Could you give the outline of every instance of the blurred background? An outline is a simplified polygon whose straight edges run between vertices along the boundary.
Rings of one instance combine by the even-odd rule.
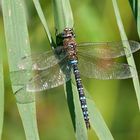
[[[82,77],[84,85],[92,97],[96,105],[100,111],[112,134],[115,140],[140,140],[140,116],[133,84],[131,79],[125,80],[116,80],[104,81],[92,79],[89,79]],[[105,41],[116,41],[120,40],[120,37],[114,13],[111,0],[88,0],[84,1],[78,0],[70,0],[75,22],[74,27],[76,34],[76,38],[77,42],[81,42],[94,41],[98,42]],[[41,97],[37,99],[37,115],[38,127],[41,140],[75,140],[75,137],[71,120],[66,100],[64,94],[63,87],[59,87],[44,92],[44,93]],[[1,46],[3,51],[4,65],[5,93],[5,107],[3,135],[2,140],[25,140],[25,136],[22,124],[17,108],[15,99],[12,93],[10,84],[8,66],[3,25],[2,12],[0,8],[0,48]],[[44,51],[50,48],[47,38],[39,19],[32,1],[25,0],[25,5],[31,46],[33,51],[39,52]],[[135,20],[132,13],[130,6],[127,0],[118,0],[119,7],[127,36],[131,40],[139,40],[137,32]],[[41,4],[48,22],[53,38],[55,33],[53,16],[52,1],[50,0],[41,0]],[[134,54],[137,70],[140,71],[140,65],[139,61],[140,57],[140,51]],[[95,133],[92,130],[89,134],[89,140],[96,140],[98,139]]]

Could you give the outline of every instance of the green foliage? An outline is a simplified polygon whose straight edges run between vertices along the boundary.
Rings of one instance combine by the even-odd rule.
[[[50,43],[51,45],[53,42],[50,31],[49,30],[46,19],[45,18],[44,14],[40,5],[39,1],[37,0],[33,0],[35,6],[41,21],[43,25],[45,30]]]
[[[81,107],[79,100],[79,98],[76,86],[75,86],[72,82],[72,86],[70,86],[71,83],[67,83],[65,93],[66,91],[67,97],[70,96],[67,94],[72,94],[73,98],[73,101],[71,101],[68,97],[67,99],[69,104],[71,103],[69,102],[73,102],[74,104],[74,108],[71,108],[69,109],[74,111],[72,112],[71,117],[74,113],[75,114],[75,118],[72,118],[76,120],[74,121],[75,123],[73,124],[75,129],[76,136],[76,140],[88,140],[87,129],[86,131],[85,123],[84,121],[82,112]],[[74,76],[72,78],[74,81]]]
[[[133,13],[135,17],[137,23],[137,27],[139,36],[140,38],[140,1],[138,0],[128,0],[130,1],[130,5],[133,11]]]
[[[69,28],[73,28],[74,21],[73,20],[73,15],[71,10],[71,6],[70,5],[69,0],[61,1],[63,0],[53,0],[53,5],[54,15],[55,23],[55,27],[57,31],[57,33],[62,33],[64,29],[64,28],[69,27]]]
[[[90,116],[91,125],[96,134],[91,130],[87,132],[83,118],[76,87],[70,81],[65,86],[65,95],[66,95],[76,137],[79,140],[96,139],[96,135],[101,140],[113,140],[112,134],[114,139],[125,140],[139,139],[140,121],[138,111],[137,111],[135,98],[133,94],[134,91],[129,80],[123,81],[111,81],[89,80],[82,78],[83,82],[86,88],[90,91],[90,95],[94,97],[94,102],[90,96],[87,100]],[[55,28],[57,29],[57,33],[61,33],[65,27],[74,27],[77,41],[108,41],[119,40],[119,34],[121,34],[121,38],[127,40],[126,33],[130,39],[131,38],[136,39],[136,30],[133,19],[131,16],[131,11],[126,8],[126,0],[122,2],[121,8],[118,10],[118,4],[112,0],[113,4],[113,9],[111,1],[102,1],[94,0],[96,1],[89,0],[81,2],[80,0],[72,0],[70,6],[69,0],[53,0],[53,9],[55,18]],[[31,1],[28,1],[28,9],[30,12],[26,11],[21,0],[3,0],[3,9],[7,48],[10,67],[10,71],[17,70],[17,63],[20,62],[21,58],[26,55],[30,55],[30,49],[29,40],[25,16],[25,12],[28,12],[28,26],[30,33],[30,40],[33,50],[40,49],[45,50],[48,43],[45,34],[42,33],[42,27],[36,13],[32,5]],[[63,93],[63,89],[57,88],[47,92],[47,93],[52,92],[51,95],[48,94],[44,96],[39,104],[39,117],[38,121],[41,139],[59,139],[60,135],[61,140],[65,139],[69,140],[74,139],[74,132],[72,131],[72,125],[70,122],[69,114],[66,103],[63,103],[66,99],[58,93]],[[17,103],[25,131],[26,139],[32,140],[33,139],[39,139],[37,130],[35,104],[34,102],[29,104],[21,104]],[[50,31],[54,30],[51,13],[52,11],[49,0],[45,1],[33,0],[36,9],[39,17],[42,23],[48,38],[51,45],[54,43]],[[7,139],[11,136],[15,135],[14,139],[22,139],[19,133],[17,135],[18,126],[14,126],[11,132],[11,121],[17,121],[16,115],[10,120],[8,114],[14,114],[14,107],[10,104],[8,99],[6,110],[6,116],[5,121],[8,125],[8,127],[4,129],[5,133],[4,138]],[[138,99],[139,101],[139,94],[138,77],[133,80],[136,88]],[[140,25],[139,10],[138,9],[137,19],[137,25],[139,33]],[[136,0],[133,3],[133,11],[136,12]],[[131,55],[129,64],[135,64]],[[13,91],[18,89],[21,87],[13,87]],[[0,103],[2,105],[4,100],[2,96]],[[108,125],[111,130],[112,136],[107,126]],[[118,26],[117,28],[115,18],[117,19]],[[122,14],[122,20],[120,17],[120,11]],[[115,17],[113,14],[113,10],[115,10]],[[124,45],[129,47],[129,43]],[[40,2],[43,4],[41,9]],[[0,71],[2,67],[0,62]],[[74,10],[72,14],[71,8]],[[46,22],[45,16],[48,18]],[[92,135],[88,134],[92,131]],[[0,95],[2,90],[0,88]],[[101,110],[99,111],[96,106]],[[74,14],[74,20],[72,19]],[[123,18],[123,24],[121,23]],[[119,32],[117,31],[119,26]],[[60,103],[62,107],[59,107]],[[56,104],[57,108],[54,107]],[[139,0],[138,5],[140,5]],[[140,9],[140,6],[137,7]],[[104,116],[105,122],[103,119]],[[47,113],[45,113],[47,109]],[[0,75],[1,77],[1,70]]]
[[[129,0],[131,7],[133,11],[134,15],[137,21],[138,11],[138,4],[139,0]]]
[[[94,129],[99,139],[100,140],[114,140],[114,139],[105,122],[101,114],[98,109],[95,105],[94,101],[88,98],[87,99],[87,103],[90,114],[90,120],[92,128]],[[87,92],[85,89],[86,93],[87,95]]]
[[[132,78],[136,94],[138,102],[139,110],[140,108],[140,85],[138,75],[136,68],[135,62],[132,54],[130,57],[127,57],[128,64],[132,66],[133,66],[134,70],[131,70],[132,75],[134,75],[134,77]],[[124,40],[128,40],[127,35],[126,35],[122,20],[120,14],[118,7],[117,1],[116,0],[112,0],[113,5],[116,18],[118,26],[120,33],[121,39]],[[131,52],[131,51],[129,43],[125,42],[127,43],[124,43],[124,47],[125,45],[127,49],[128,47],[129,52],[126,51],[125,54],[126,52],[126,56],[128,56],[128,53]]]
[[[10,72],[13,71],[19,70],[17,65],[20,61],[23,56],[31,54],[30,53],[30,49],[28,33],[26,20],[25,13],[24,5],[22,0],[3,0],[2,3],[3,14],[4,20],[5,33],[8,55],[9,66]],[[19,111],[23,124],[27,140],[37,140],[39,139],[38,134],[36,122],[36,115],[35,102],[28,104],[21,104],[17,103],[17,104]],[[16,86],[14,86],[12,82],[11,85],[12,83],[13,93],[14,93],[22,87]],[[26,94],[28,93],[23,93]]]
[[[137,12],[138,16],[137,21],[137,25],[139,37],[140,37],[140,1],[138,1],[138,6],[137,4],[138,8],[138,12],[137,10],[138,14]]]
[[[3,31],[1,27],[0,28],[0,41],[1,39],[0,44],[0,139],[1,139],[3,127],[3,123],[4,111],[4,80],[3,65],[3,57],[2,52],[3,48],[2,50],[2,44],[4,41],[4,39],[2,35]]]
[[[66,83],[65,87],[65,93],[67,97],[68,103],[68,104],[70,111],[74,127],[76,134],[76,136],[77,140],[88,140],[85,126],[85,123],[82,116],[81,105],[80,107],[79,99],[77,91],[77,89],[71,85],[71,81],[70,81]],[[73,15],[71,10],[71,6],[70,5],[69,0],[64,1],[62,0],[53,0],[53,7],[54,11],[55,25],[57,33],[62,33],[65,28],[73,28],[73,23],[74,23],[73,19]],[[72,98],[68,98],[71,96],[72,96]],[[70,105],[73,104],[73,106]],[[73,116],[74,114],[74,118]],[[56,37],[57,39],[57,36]]]
[[[73,102],[72,99],[67,98],[68,102],[70,108],[71,116],[73,116],[73,114],[75,114],[75,118],[72,117],[73,120],[73,124],[76,132],[76,136],[77,140],[87,140],[88,138],[87,134],[84,120],[82,115],[82,111],[81,108],[77,91],[77,88],[73,85],[71,85],[71,81],[70,81],[66,83],[66,87],[65,92],[66,96],[69,97],[69,95],[72,95],[73,99]],[[69,0],[65,1],[65,2],[61,0],[54,0],[53,2],[54,8],[53,6],[54,11],[55,21],[56,29],[58,32],[59,33],[63,32],[64,28],[73,28],[73,23],[74,23],[71,9],[70,5]],[[105,140],[103,139],[111,140],[113,139],[107,127],[105,127],[105,123],[102,117],[99,117],[99,115],[96,115],[98,116],[94,118],[97,119],[97,117],[100,123],[97,122],[97,124],[95,128],[96,132],[99,137],[100,140]],[[94,121],[96,120],[92,119],[94,116],[95,115],[91,115],[91,120],[90,118],[91,124],[94,124]],[[93,104],[91,103],[90,102],[88,108],[92,108]],[[104,134],[107,136],[101,136],[102,131],[103,132],[108,132]],[[93,114],[97,113],[97,111],[91,110],[89,111],[93,111]],[[72,109],[70,105],[73,103],[74,105]],[[97,127],[101,129],[96,129]],[[72,79],[74,80],[74,76]]]

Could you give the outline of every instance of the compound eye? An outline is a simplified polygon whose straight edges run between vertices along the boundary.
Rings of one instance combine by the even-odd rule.
[[[63,30],[67,31],[70,29],[66,28]]]
[[[69,48],[73,48],[74,46],[70,44],[68,46]]]

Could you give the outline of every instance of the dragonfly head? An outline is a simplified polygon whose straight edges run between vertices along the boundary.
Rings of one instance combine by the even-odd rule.
[[[75,34],[72,28],[65,28],[62,34],[63,39],[64,38],[75,37]]]
[[[71,28],[65,28],[64,31],[73,31],[73,29]]]

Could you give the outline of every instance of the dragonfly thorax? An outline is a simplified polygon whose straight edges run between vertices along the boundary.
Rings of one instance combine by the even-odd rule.
[[[70,45],[70,47],[69,45],[67,49],[68,57],[68,58],[71,62],[73,60],[77,60],[78,59],[77,56],[77,52],[75,48],[76,47],[74,47]]]
[[[74,34],[72,30],[67,28],[66,28],[63,33],[63,39],[64,37],[63,41],[63,45],[64,49],[68,54],[68,58],[70,61],[77,60],[77,48],[76,50],[77,43],[76,43]]]

